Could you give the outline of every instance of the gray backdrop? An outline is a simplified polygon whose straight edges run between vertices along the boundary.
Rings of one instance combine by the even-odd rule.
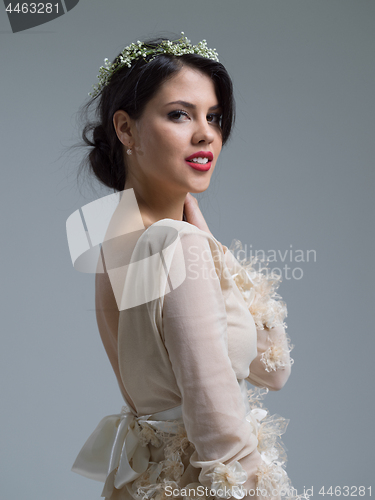
[[[76,112],[86,98],[105,56],[112,59],[123,46],[141,37],[166,32],[184,33],[195,43],[204,38],[215,48],[234,80],[238,114],[232,141],[223,151],[208,192],[199,197],[212,232],[225,245],[237,237],[250,250],[280,251],[281,255],[272,266],[289,267],[289,278],[285,275],[280,291],[288,305],[288,331],[295,345],[293,373],[282,392],[268,394],[265,406],[291,420],[284,441],[288,449],[288,472],[297,489],[314,487],[314,499],[322,486],[371,486],[373,475],[374,356],[373,229],[374,152],[375,2],[371,0],[129,0],[117,1],[81,0],[72,11],[45,25],[13,34],[4,10],[0,7],[1,121],[2,315],[1,381],[1,499],[99,499],[102,485],[69,472],[80,447],[103,416],[120,411],[123,402],[97,331],[94,307],[94,276],[76,272],[71,265],[65,230],[66,218],[79,207],[110,192],[91,189],[87,180],[79,192],[74,176],[82,151],[67,150],[77,139]],[[298,258],[286,250],[301,250]]]

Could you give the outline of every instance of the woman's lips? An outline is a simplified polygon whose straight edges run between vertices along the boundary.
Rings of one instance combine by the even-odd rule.
[[[208,171],[211,167],[212,162],[213,158],[213,154],[211,152],[207,151],[200,151],[198,152],[193,154],[186,158],[185,160],[187,164],[196,170],[201,171]],[[209,160],[205,163],[200,163],[191,161],[196,158],[200,158]]]

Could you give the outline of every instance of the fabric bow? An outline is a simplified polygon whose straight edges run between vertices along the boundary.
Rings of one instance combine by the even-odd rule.
[[[150,460],[150,451],[140,430],[140,424],[147,421],[147,430],[154,429],[170,433],[176,433],[180,425],[181,413],[181,406],[165,411],[139,417],[135,416],[129,407],[125,406],[120,414],[106,416],[101,420],[80,451],[72,467],[72,471],[91,479],[106,483],[101,496],[110,496],[114,488],[121,489],[124,485],[133,481],[146,471]],[[176,420],[168,423],[167,420]]]

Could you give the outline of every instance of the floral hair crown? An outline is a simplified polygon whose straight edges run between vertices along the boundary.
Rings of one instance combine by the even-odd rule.
[[[132,61],[136,60],[142,57],[147,62],[151,61],[157,56],[161,54],[170,54],[176,56],[180,56],[186,54],[196,54],[215,61],[219,62],[217,50],[208,48],[206,40],[204,39],[196,45],[192,45],[190,40],[185,37],[182,31],[181,36],[177,41],[164,40],[155,47],[151,47],[139,40],[135,43],[127,45],[112,64],[107,57],[104,61],[105,65],[100,67],[98,76],[99,82],[97,85],[93,85],[93,91],[88,94],[93,98],[100,94],[102,90],[109,82],[114,73],[124,66],[131,67]],[[147,61],[146,56],[151,56]]]

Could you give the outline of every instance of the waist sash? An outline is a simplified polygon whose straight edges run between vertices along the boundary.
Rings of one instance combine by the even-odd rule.
[[[102,496],[110,495],[114,487],[120,489],[126,484],[134,480],[146,471],[149,464],[150,452],[148,446],[142,446],[139,440],[139,432],[136,423],[146,422],[156,429],[173,434],[177,433],[183,423],[181,406],[148,415],[137,417],[129,406],[124,406],[121,413],[104,417],[90,436],[79,453],[72,467],[72,471],[91,479],[104,482],[105,484]]]

